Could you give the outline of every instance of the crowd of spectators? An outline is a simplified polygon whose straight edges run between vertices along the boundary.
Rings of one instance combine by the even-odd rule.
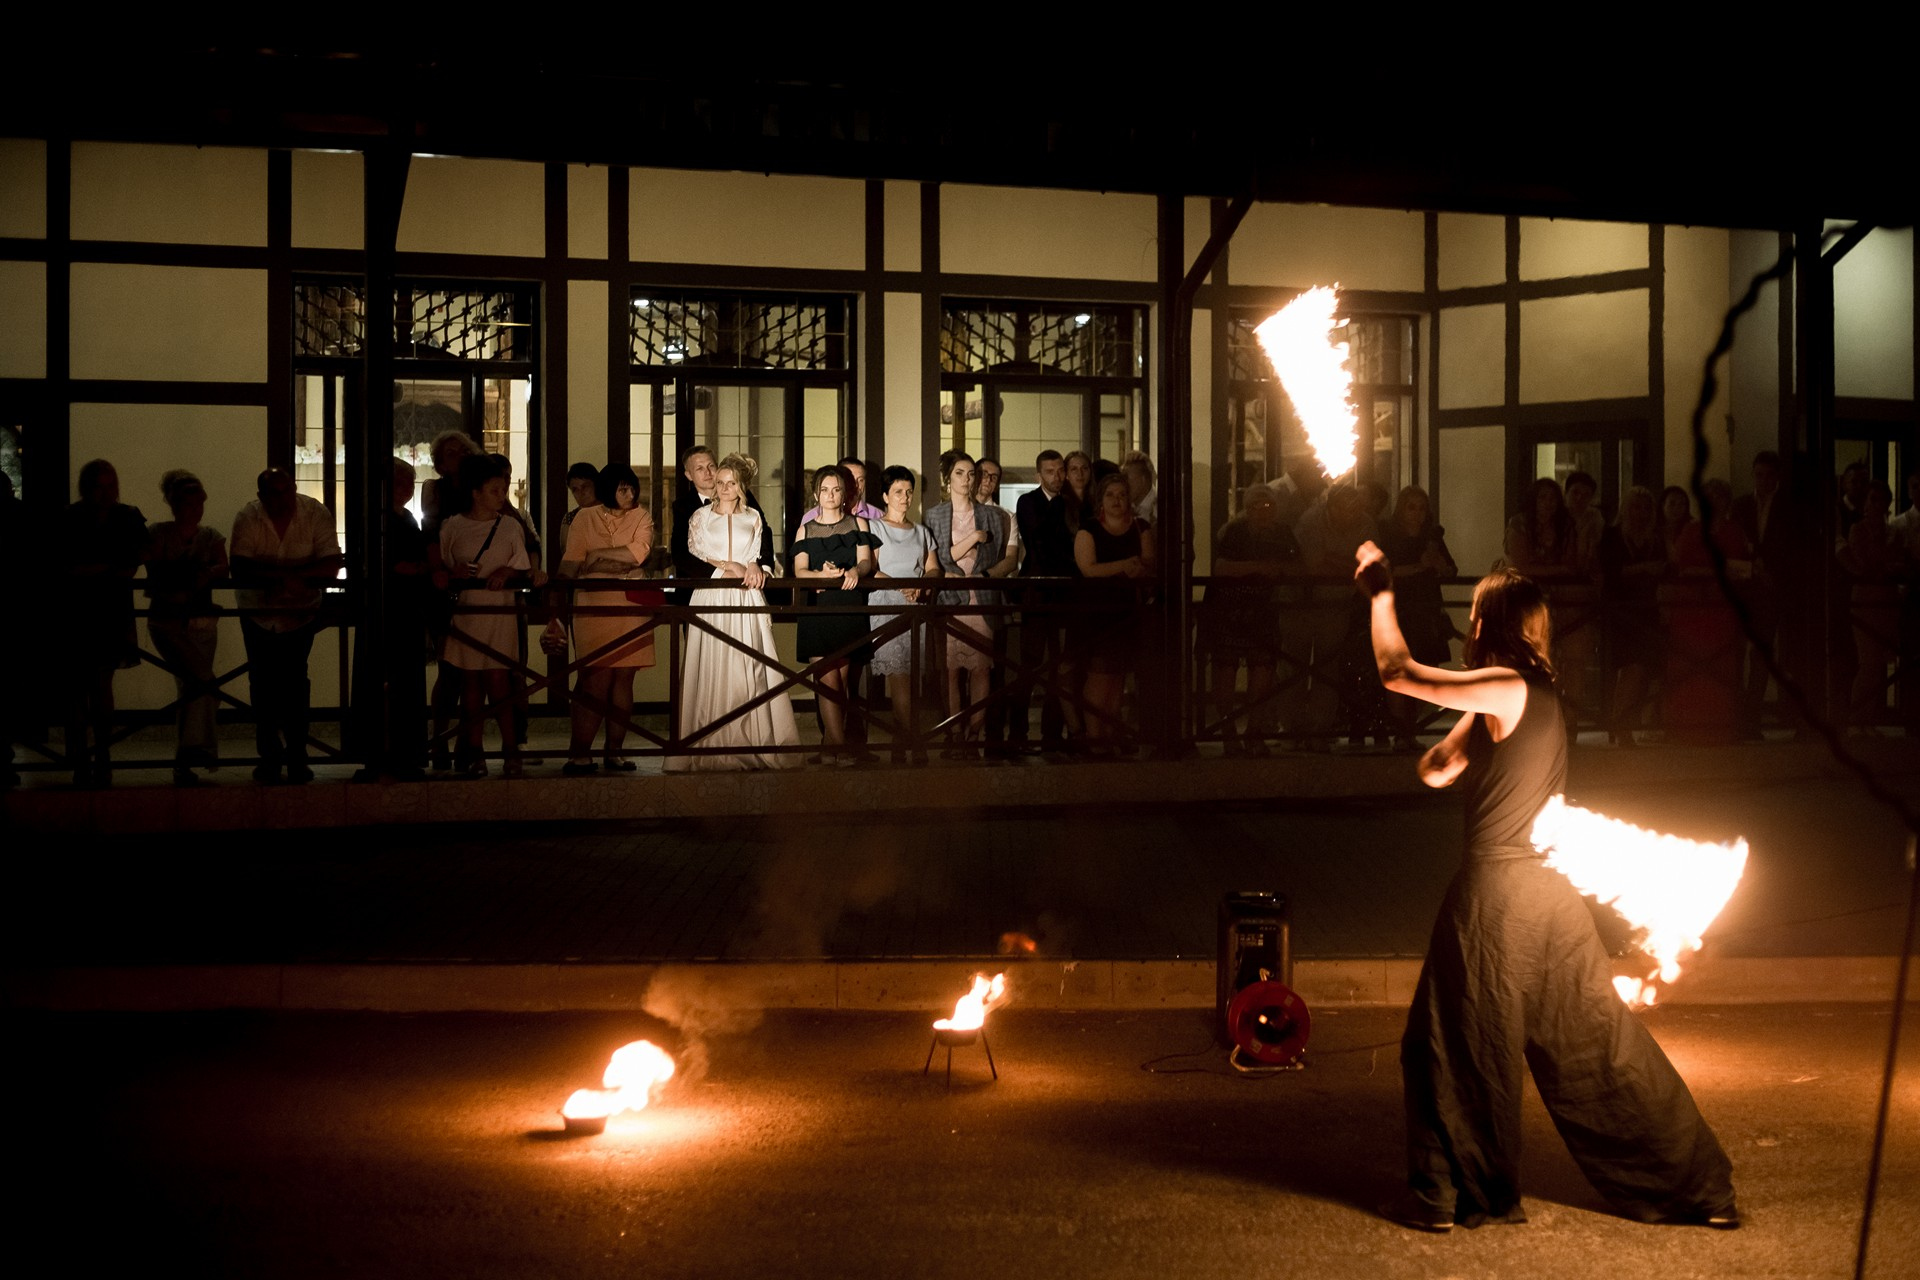
[[[451,431],[435,441],[415,521],[413,467],[395,459],[377,676],[398,713],[378,756],[384,776],[487,775],[486,722],[497,724],[505,773],[523,772],[530,616],[545,654],[574,660],[566,775],[628,771],[636,673],[653,665],[664,594],[646,582],[667,561],[684,604],[673,769],[790,768],[802,763],[789,689],[766,606],[780,568],[751,457],[688,449],[664,541],[631,467],[574,464],[551,587],[533,524],[509,499],[510,463]],[[1112,756],[1133,739],[1125,689],[1168,677],[1156,656],[1158,478],[1144,453],[1113,461],[1046,449],[1013,511],[1000,505],[1001,464],[952,449],[939,458],[939,491],[922,494],[914,471],[847,458],[814,470],[784,565],[798,609],[797,652],[818,691],[819,765],[866,763],[873,707],[885,705],[895,763],[925,763],[930,740],[950,758],[1048,753]],[[1762,452],[1745,494],[1712,480],[1698,515],[1686,489],[1626,488],[1608,520],[1591,474],[1538,479],[1505,527],[1501,562],[1543,583],[1553,604],[1555,674],[1574,725],[1583,707],[1625,748],[1656,723],[1678,741],[1757,736],[1773,661],[1792,672],[1828,641],[1832,706],[1861,729],[1886,720],[1890,668],[1913,680],[1920,549],[1920,467],[1908,467],[1899,515],[1891,488],[1857,464],[1837,478],[1830,537],[1812,535],[1813,505],[1790,492],[1781,458]],[[191,472],[167,471],[159,488],[172,518],[152,523],[122,499],[115,467],[99,459],[84,466],[56,545],[67,623],[58,652],[69,758],[80,785],[110,782],[115,672],[139,661],[132,580],[143,566],[150,645],[176,684],[174,782],[195,787],[218,764],[217,583],[235,586],[262,783],[311,780],[309,660],[342,559],[332,514],[281,468],[267,468],[226,536],[205,521],[210,494]],[[1231,754],[1267,755],[1278,734],[1320,751],[1338,739],[1411,750],[1433,709],[1380,688],[1367,648],[1365,604],[1350,585],[1355,549],[1373,540],[1392,562],[1400,627],[1416,661],[1444,665],[1461,639],[1441,588],[1460,573],[1427,491],[1328,481],[1308,456],[1288,456],[1280,479],[1248,486],[1214,539],[1210,581],[1197,613],[1207,730]],[[1814,582],[1830,582],[1836,609],[1807,609]],[[1738,586],[1733,603],[1718,587],[1716,560]],[[13,528],[19,504],[5,493],[0,512]],[[1899,702],[1910,717],[1919,700],[1910,684]],[[1824,636],[1815,615],[1839,620]]]

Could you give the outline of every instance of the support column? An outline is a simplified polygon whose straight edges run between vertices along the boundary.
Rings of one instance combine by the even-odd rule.
[[[1189,625],[1193,537],[1191,520],[1192,440],[1190,383],[1192,310],[1191,293],[1183,288],[1185,261],[1185,199],[1180,193],[1162,194],[1158,198],[1157,217],[1159,322],[1156,345],[1155,415],[1159,423],[1157,461],[1160,509],[1156,531],[1159,588],[1162,602],[1158,645],[1160,696],[1143,700],[1143,730],[1160,758],[1175,757],[1188,719],[1191,640]]]
[[[355,640],[362,658],[357,668],[378,677],[359,679],[349,717],[366,763],[365,775],[371,777],[389,771],[391,734],[416,732],[414,727],[394,725],[390,678],[385,657],[387,530],[391,507],[394,418],[395,260],[398,228],[411,156],[406,138],[393,138],[370,146],[364,154],[363,205],[367,309],[365,372],[358,447],[349,449],[349,489],[362,495],[357,522],[361,555],[348,569],[357,579],[359,611]]]
[[[1811,557],[1810,567],[1816,608],[1810,611],[1816,633],[1807,638],[1812,669],[1802,674],[1808,695],[1825,716],[1833,711],[1834,640],[1836,632],[1849,644],[1851,632],[1845,617],[1848,603],[1843,594],[1838,600],[1832,539],[1837,526],[1834,484],[1834,324],[1832,267],[1821,255],[1823,227],[1816,221],[1799,229],[1795,247],[1796,353],[1800,431],[1813,472],[1813,525],[1803,545]]]

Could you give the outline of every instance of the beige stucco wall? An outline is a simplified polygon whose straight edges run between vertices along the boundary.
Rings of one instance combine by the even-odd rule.
[[[1464,214],[1440,214],[1437,219],[1438,259],[1437,268],[1438,284],[1441,290],[1503,284],[1506,278],[1506,219],[1497,216]]]
[[[630,171],[630,252],[633,260],[754,266],[857,269],[864,265],[864,184],[854,180],[666,170],[638,169]]]
[[[1439,433],[1439,469],[1443,484],[1436,516],[1446,529],[1449,547],[1463,575],[1483,574],[1502,553],[1503,508],[1506,427],[1496,425],[1446,429]]]
[[[1520,223],[1520,277],[1527,280],[1559,278],[1647,267],[1649,234],[1645,224],[1636,224],[1559,219],[1523,218]]]
[[[910,467],[918,474],[922,469],[923,416],[920,399],[920,295],[905,293],[888,293],[884,301],[886,381],[885,404],[885,461]]]
[[[0,377],[21,378],[42,378],[46,376],[46,265],[40,262],[0,261]]]
[[[1231,276],[1235,283],[1299,287],[1337,283],[1345,289],[1419,291],[1424,287],[1424,215],[1411,212],[1298,205],[1258,204],[1249,212],[1232,244]]]
[[[1505,307],[1498,304],[1443,309],[1439,314],[1437,372],[1440,408],[1464,408],[1503,404],[1505,397]]]
[[[1534,403],[1641,396],[1648,394],[1649,293],[1644,289],[1531,300],[1520,305],[1520,401]]]
[[[266,376],[267,272],[256,270],[78,263],[72,266],[70,343],[73,376],[82,378],[233,381],[263,381]]]
[[[1909,228],[1900,230],[1876,229],[1836,264],[1834,275],[1835,307],[1835,392],[1842,396],[1904,399],[1914,398],[1914,286],[1913,231]]]
[[[940,187],[943,272],[1151,281],[1156,275],[1156,204],[1147,196],[983,186],[951,185]]]
[[[45,237],[46,229],[46,142],[32,139],[0,139],[0,236],[36,239]]]
[[[921,193],[919,184],[901,181],[887,181],[883,188],[883,268],[889,271],[916,271],[921,269],[921,238],[920,227]]]
[[[75,240],[93,239],[263,246],[267,240],[267,154],[264,150],[76,142],[72,148],[72,235]]]
[[[353,250],[363,248],[364,192],[364,159],[357,153],[294,151],[291,157],[291,243],[296,247]]]
[[[544,252],[544,177],[542,165],[527,162],[415,156],[409,168],[397,242],[398,251],[537,256]]]
[[[606,426],[608,415],[608,283],[598,281],[573,281],[568,284],[568,339],[567,362],[569,423],[567,431],[569,461],[584,460],[604,465],[607,460]]]
[[[1693,450],[1690,422],[1701,391],[1706,358],[1716,343],[1723,320],[1729,286],[1731,239],[1725,230],[1668,227],[1664,237],[1666,300],[1664,323],[1666,483],[1685,483],[1690,473]],[[1719,385],[1702,423],[1711,449],[1707,474],[1734,479],[1738,488],[1748,487],[1748,477],[1731,473],[1732,442],[1729,437],[1730,373],[1724,360],[1715,369]]]
[[[567,171],[568,257],[604,259],[608,254],[609,173],[603,166],[569,165]]]

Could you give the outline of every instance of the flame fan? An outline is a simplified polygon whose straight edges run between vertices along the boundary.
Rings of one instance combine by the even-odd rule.
[[[1311,1017],[1304,1000],[1283,983],[1263,981],[1246,985],[1234,995],[1227,1009],[1226,1027],[1235,1045],[1233,1060],[1240,1067],[1243,1056],[1252,1065],[1270,1068],[1282,1068],[1295,1065],[1304,1053],[1311,1031]]]

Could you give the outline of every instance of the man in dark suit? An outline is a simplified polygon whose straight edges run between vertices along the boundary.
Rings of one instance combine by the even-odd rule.
[[[706,578],[711,576],[711,567],[691,552],[688,542],[688,529],[693,514],[712,501],[716,491],[717,461],[713,450],[703,445],[695,445],[682,454],[683,482],[673,503],[670,547],[674,577],[679,578]],[[774,573],[773,539],[765,515],[752,490],[748,489],[746,496],[748,507],[761,514],[763,528],[760,544],[755,559],[768,574]],[[689,593],[681,590],[675,603],[687,604]]]
[[[1067,520],[1067,500],[1064,496],[1065,466],[1060,452],[1048,448],[1038,454],[1035,465],[1040,487],[1021,496],[1016,506],[1015,518],[1024,555],[1021,577],[1072,577],[1076,573],[1073,550],[1075,530]],[[1033,609],[1022,617],[1020,633],[1020,665],[1027,670],[1059,656],[1064,652],[1065,617],[1043,606],[1063,600],[1060,590],[1032,585],[1020,594],[1022,603]],[[1007,696],[1012,720],[1008,737],[1008,748],[1023,749],[1028,735],[1027,723],[1033,677],[1023,675],[1019,687]],[[1041,729],[1043,750],[1063,750],[1065,719],[1061,698],[1050,691],[1043,693]],[[1065,678],[1064,668],[1056,672],[1054,679]]]

